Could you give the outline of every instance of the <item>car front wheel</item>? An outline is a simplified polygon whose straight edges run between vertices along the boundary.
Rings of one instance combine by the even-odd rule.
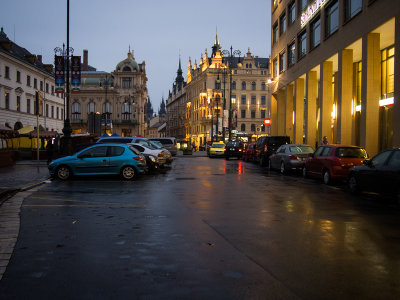
[[[357,194],[359,191],[359,187],[357,181],[357,180],[354,175],[350,175],[348,182],[348,186],[351,193],[353,194]]]
[[[307,171],[305,165],[302,169],[302,174],[304,178],[307,178]]]
[[[121,170],[121,174],[124,180],[130,180],[134,178],[136,174],[135,168],[131,166],[126,166]]]
[[[56,173],[56,177],[60,179],[61,180],[67,180],[72,176],[70,168],[66,166],[61,166],[57,168]]]
[[[327,185],[331,183],[331,177],[329,171],[330,170],[325,170],[323,173],[323,182]]]
[[[285,174],[286,173],[286,169],[284,163],[285,162],[281,162],[280,168],[280,172],[281,174]]]

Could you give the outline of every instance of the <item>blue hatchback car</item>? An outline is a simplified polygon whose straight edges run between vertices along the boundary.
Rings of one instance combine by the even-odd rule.
[[[123,144],[96,144],[76,153],[73,155],[57,159],[50,163],[48,167],[51,176],[65,181],[74,175],[121,175],[124,179],[129,180],[133,179],[136,174],[143,174],[147,172],[146,159],[141,153],[131,146]]]

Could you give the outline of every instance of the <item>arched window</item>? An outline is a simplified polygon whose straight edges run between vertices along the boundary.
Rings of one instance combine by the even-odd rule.
[[[103,105],[102,112],[105,113],[112,113],[112,106],[110,102],[105,102]]]
[[[233,81],[232,84],[232,89],[235,90],[236,88],[236,81]]]
[[[256,90],[256,84],[253,80],[252,85],[252,90]]]
[[[242,83],[242,90],[246,90],[246,83],[244,80]]]
[[[262,82],[261,84],[261,88],[264,92],[266,90],[266,86],[265,82]]]
[[[251,131],[254,132],[256,131],[256,127],[255,124],[251,124]]]
[[[245,124],[241,124],[241,131],[244,132],[246,131],[246,125]]]
[[[252,64],[249,64],[249,68],[252,68]]]
[[[74,102],[72,105],[72,118],[73,120],[77,120],[81,119],[81,106],[79,102]]]
[[[122,120],[130,120],[130,116],[132,112],[132,108],[131,103],[127,102],[124,102],[122,105]]]
[[[95,113],[96,111],[96,104],[93,102],[89,102],[87,106],[87,112],[90,113]]]
[[[124,72],[131,72],[132,71],[130,67],[129,66],[125,66],[123,69]]]

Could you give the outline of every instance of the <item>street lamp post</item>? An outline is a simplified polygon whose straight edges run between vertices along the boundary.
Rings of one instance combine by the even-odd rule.
[[[239,58],[238,67],[240,68],[241,67],[240,60],[241,51],[239,50],[233,50],[233,48],[231,45],[230,50],[231,51],[225,50],[223,50],[222,53],[225,56],[229,58],[229,72],[230,76],[229,85],[229,109],[228,128],[228,132],[229,140],[231,140],[232,136],[232,79],[233,59],[236,56],[240,57]]]

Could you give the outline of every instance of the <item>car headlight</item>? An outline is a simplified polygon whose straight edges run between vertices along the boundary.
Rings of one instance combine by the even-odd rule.
[[[156,162],[156,158],[154,156],[150,155],[149,157],[152,162]]]

